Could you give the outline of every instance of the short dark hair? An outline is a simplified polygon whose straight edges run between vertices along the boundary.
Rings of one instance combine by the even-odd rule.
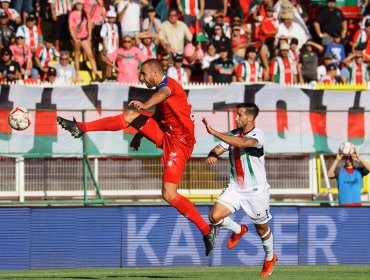
[[[255,103],[249,102],[245,102],[247,103],[241,103],[237,104],[237,108],[245,108],[246,110],[246,114],[251,114],[255,120],[259,113],[259,109],[258,107]]]
[[[163,73],[162,63],[157,59],[153,58],[151,58],[147,59],[147,60],[143,62],[141,67],[142,67],[147,64],[148,64],[148,66],[152,69],[154,69],[160,72],[161,73]]]

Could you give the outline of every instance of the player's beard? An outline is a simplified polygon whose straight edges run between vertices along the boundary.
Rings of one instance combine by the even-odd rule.
[[[148,80],[144,79],[144,81],[146,85],[149,89],[153,88],[155,85],[154,78],[151,76]]]

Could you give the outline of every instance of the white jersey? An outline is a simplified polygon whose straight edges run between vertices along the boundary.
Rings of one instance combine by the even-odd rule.
[[[265,166],[264,147],[265,139],[264,134],[259,128],[253,128],[251,131],[244,135],[239,129],[233,130],[228,134],[237,137],[253,138],[258,141],[255,147],[243,148],[237,148],[226,143],[222,142],[220,145],[225,151],[229,151],[230,171],[230,185],[234,187],[237,191],[250,193],[251,194],[260,194],[270,187],[267,181]]]
[[[107,49],[107,53],[110,54],[112,53],[119,48],[119,33],[117,24],[113,24],[113,27],[107,22],[103,24],[100,32],[100,36],[104,42]]]

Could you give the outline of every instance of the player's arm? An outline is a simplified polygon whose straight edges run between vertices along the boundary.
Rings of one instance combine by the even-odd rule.
[[[217,145],[215,148],[210,151],[206,159],[207,166],[208,165],[212,165],[216,163],[218,159],[225,151],[220,145]]]
[[[202,120],[206,127],[208,133],[214,136],[224,142],[232,146],[239,148],[254,147],[257,145],[258,141],[254,138],[236,137],[232,135],[227,135],[217,131],[213,129],[205,118],[202,119],[204,120]]]
[[[164,88],[157,92],[152,95],[151,98],[144,103],[141,102],[136,100],[131,101],[131,102],[128,104],[133,106],[138,110],[146,110],[164,101],[170,96],[171,92],[171,91],[168,87],[164,87]]]
[[[328,177],[332,179],[336,177],[335,170],[339,162],[342,158],[343,156],[339,153],[338,153],[335,160],[334,161],[330,167],[327,173]]]
[[[356,149],[355,147],[354,152],[352,155],[353,158],[357,158],[360,163],[361,163],[366,170],[370,172],[370,164],[359,155],[357,148]]]

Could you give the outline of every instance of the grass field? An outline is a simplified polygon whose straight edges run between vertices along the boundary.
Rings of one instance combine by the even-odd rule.
[[[13,280],[11,279],[23,280],[41,280],[45,279],[76,280],[80,280],[84,279],[88,280],[111,279],[109,280],[127,279],[138,280],[159,279],[163,279],[167,280],[171,279],[204,280],[242,280],[259,279],[260,267],[209,267],[205,268],[157,268],[103,269],[53,270],[10,271],[0,271],[0,279]],[[347,280],[370,279],[370,266],[276,266],[275,270],[269,279],[282,280],[292,279],[297,280],[316,280],[320,279],[324,280],[345,279]]]

